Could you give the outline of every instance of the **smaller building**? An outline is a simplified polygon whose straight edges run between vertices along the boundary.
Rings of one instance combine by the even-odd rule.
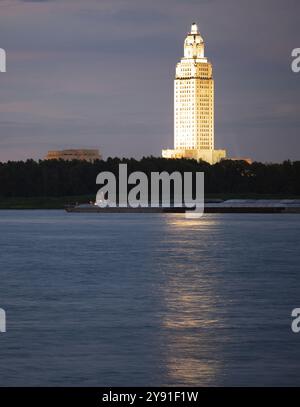
[[[45,158],[47,160],[59,160],[59,159],[67,161],[76,160],[81,160],[90,162],[94,162],[95,160],[99,160],[102,158],[101,154],[98,149],[69,149],[65,150],[56,150],[48,151],[48,152]]]
[[[252,164],[253,162],[253,160],[251,158],[247,157],[231,157],[233,158],[228,158],[229,160],[236,161],[243,161],[249,163],[247,164]]]

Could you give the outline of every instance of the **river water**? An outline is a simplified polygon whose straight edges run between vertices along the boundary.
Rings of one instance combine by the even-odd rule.
[[[0,211],[0,307],[6,311],[7,333],[0,333],[0,386],[96,386],[223,385],[227,386],[254,385],[300,385],[300,336],[291,332],[291,310],[300,306],[300,215],[276,214],[209,214],[198,220],[188,220],[181,214],[73,214],[62,211]]]

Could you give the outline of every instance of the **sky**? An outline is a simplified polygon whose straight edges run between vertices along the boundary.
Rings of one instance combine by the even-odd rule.
[[[292,49],[300,47],[300,0],[32,0],[0,0],[0,47],[7,52],[7,73],[0,73],[0,161],[33,159],[42,159],[49,149],[78,148],[99,148],[105,158],[112,156],[126,157],[159,156],[163,148],[173,148],[173,83],[176,64],[183,55],[183,42],[192,22],[196,21],[206,44],[206,55],[213,64],[215,84],[215,148],[225,148],[229,156],[250,157],[255,160],[266,162],[279,162],[286,159],[300,160],[300,75],[291,71]]]

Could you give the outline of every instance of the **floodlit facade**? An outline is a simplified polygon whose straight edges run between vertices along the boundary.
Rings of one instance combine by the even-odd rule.
[[[197,24],[193,23],[190,32],[187,36],[184,43],[184,56],[176,67],[176,75],[174,85],[174,149],[170,150],[163,150],[161,155],[165,158],[187,158],[207,161],[211,164],[218,162],[222,159],[226,158],[226,150],[214,150],[214,84],[212,64],[206,58],[204,52],[205,45],[203,39],[198,30]]]
[[[44,159],[49,160],[55,160],[53,159],[59,160],[59,159],[67,161],[76,160],[82,160],[86,161],[93,162],[96,160],[100,160],[101,159],[101,155],[98,149],[70,149],[66,150],[54,151],[49,151]]]

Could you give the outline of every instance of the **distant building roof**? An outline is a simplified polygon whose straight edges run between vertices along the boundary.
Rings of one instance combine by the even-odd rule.
[[[253,160],[251,158],[247,157],[234,157],[230,158],[226,158],[233,161],[244,161],[248,163],[248,164],[252,164],[253,162]]]
[[[92,162],[101,159],[102,157],[99,150],[97,149],[68,149],[64,150],[49,150],[45,158],[47,160],[55,160],[53,159],[59,160],[59,159],[68,161],[75,160],[82,160]]]

